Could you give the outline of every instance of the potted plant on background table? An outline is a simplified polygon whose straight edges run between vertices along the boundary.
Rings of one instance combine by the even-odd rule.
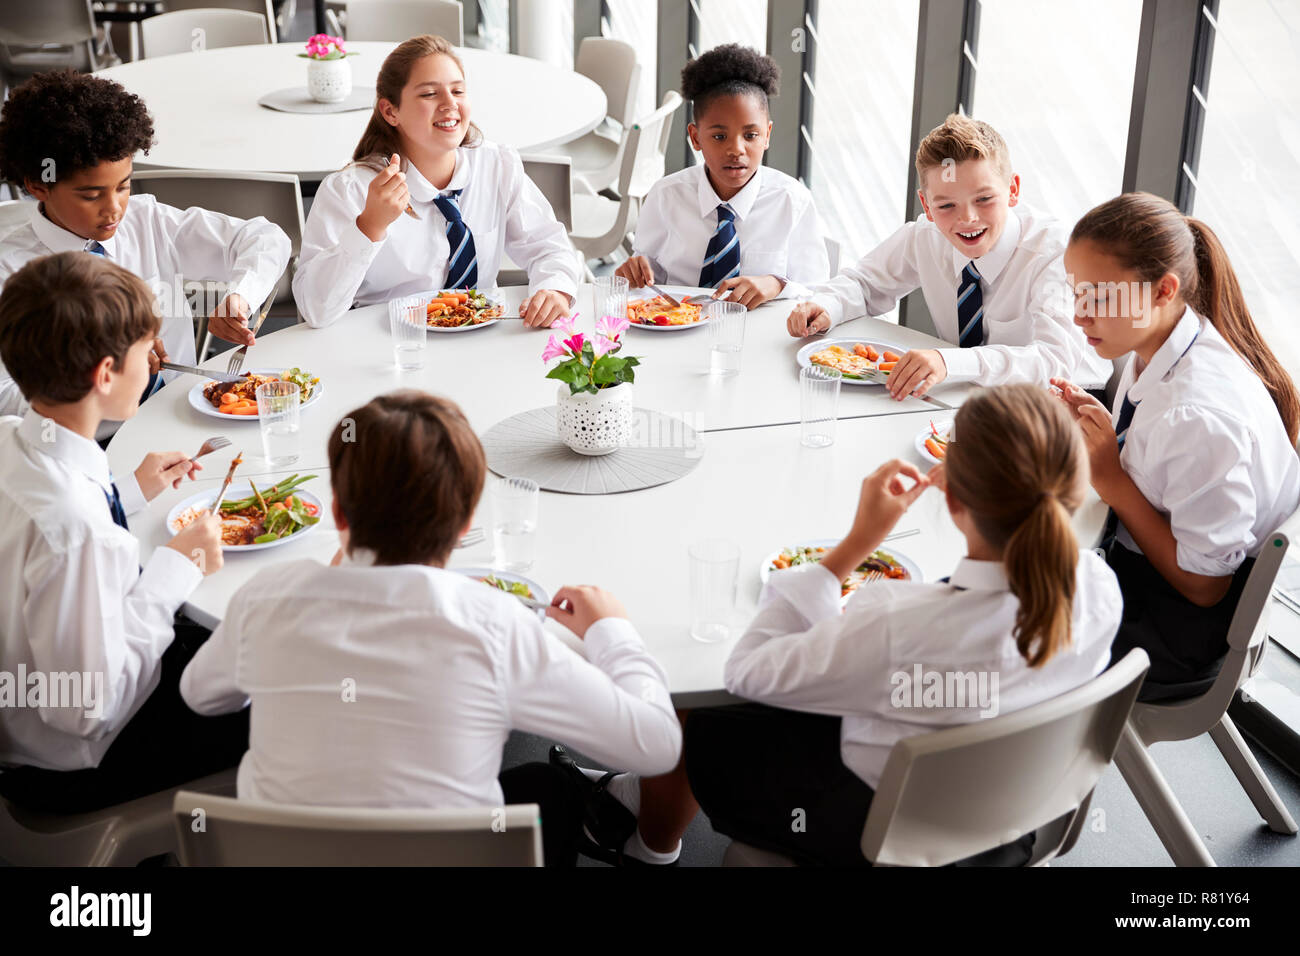
[[[297,56],[309,59],[307,89],[312,98],[320,102],[329,103],[343,102],[352,92],[352,73],[346,58],[358,54],[345,51],[343,38],[317,34],[307,40],[306,51]]]
[[[562,333],[550,335],[542,356],[543,363],[562,358],[545,376],[559,381],[556,415],[558,437],[573,451],[590,456],[610,454],[628,443],[632,432],[632,386],[639,361],[637,357],[621,355],[621,335],[629,326],[627,319],[605,316],[596,321],[595,335],[590,338],[574,330],[576,316],[559,320],[555,325]]]

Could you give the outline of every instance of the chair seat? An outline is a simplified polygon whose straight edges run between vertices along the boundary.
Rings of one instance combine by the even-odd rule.
[[[572,174],[586,183],[594,193],[613,185],[617,182],[622,153],[622,144],[596,130],[568,143],[543,151],[543,155],[568,156],[571,161]]]
[[[576,245],[581,239],[590,239],[604,236],[616,223],[620,206],[618,202],[598,195],[575,194],[572,201],[574,225],[571,235]]]

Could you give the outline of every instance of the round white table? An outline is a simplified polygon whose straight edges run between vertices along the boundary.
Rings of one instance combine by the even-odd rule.
[[[828,449],[809,449],[800,444],[798,367],[793,356],[801,344],[784,331],[789,304],[777,302],[749,313],[740,375],[722,379],[708,374],[710,332],[706,327],[668,333],[629,329],[623,352],[640,357],[634,404],[683,417],[703,433],[703,457],[694,471],[678,481],[637,492],[601,496],[541,494],[536,563],[527,574],[552,593],[564,584],[597,584],[617,594],[667,674],[674,700],[681,708],[726,702],[722,671],[732,643],[757,607],[761,560],[777,549],[811,539],[839,537],[852,521],[863,476],[894,456],[925,466],[914,449],[915,436],[932,421],[942,427],[956,413],[911,399],[896,403],[878,386],[842,386],[836,440]],[[339,419],[377,394],[408,386],[446,395],[458,402],[479,434],[514,413],[554,403],[557,388],[539,359],[548,334],[513,321],[463,333],[431,333],[423,370],[401,373],[395,366],[384,305],[357,309],[326,330],[297,326],[261,338],[248,354],[246,369],[300,366],[321,375],[326,391],[302,416],[302,458],[290,472],[270,470],[262,457],[257,420],[218,420],[191,409],[186,394],[199,379],[185,376],[164,388],[121,428],[107,450],[114,472],[131,471],[148,450],[196,450],[207,436],[225,433],[234,443],[205,459],[205,479],[165,493],[129,520],[145,551],[168,541],[165,514],[180,499],[218,484],[235,452],[245,452],[239,476],[271,480],[296,472],[319,476],[305,487],[327,501],[330,496],[325,440]],[[733,641],[706,646],[688,636],[688,543],[704,537],[730,538],[742,551]],[[339,543],[327,511],[322,526],[271,551],[227,555],[223,570],[206,578],[186,604],[186,612],[202,624],[215,627],[234,593],[255,574],[273,573],[278,562],[308,558],[328,563]],[[914,560],[929,581],[950,573],[965,545],[938,494],[924,494],[897,528],[922,532],[888,546]],[[860,319],[835,329],[835,335],[860,336],[905,347],[934,346],[937,340],[880,320]],[[1080,540],[1092,540],[1103,522],[1105,507],[1093,496],[1075,518]],[[491,564],[490,534],[483,544],[453,552],[450,567]],[[955,407],[969,392],[968,385],[936,388],[934,397]],[[491,532],[492,478],[473,523]],[[579,294],[579,330],[591,332],[590,288]],[[602,530],[598,536],[560,533],[575,526]],[[555,623],[546,624],[580,650],[582,645]],[[517,302],[525,290],[509,289],[506,301]],[[227,358],[219,355],[207,364],[224,369]]]
[[[217,49],[146,59],[99,71],[142,98],[154,119],[157,143],[148,154],[137,156],[137,167],[230,170],[292,173],[314,182],[347,164],[370,116],[370,110],[319,114],[285,113],[258,105],[259,98],[278,89],[306,86],[306,60],[299,58],[300,44],[266,44]],[[585,76],[525,57],[461,47],[457,52],[465,66],[472,120],[488,139],[527,152],[564,144],[594,129],[606,115],[606,99],[600,87]],[[355,85],[373,87],[382,60],[397,44],[384,42],[356,42],[347,46],[359,56],[349,57]]]

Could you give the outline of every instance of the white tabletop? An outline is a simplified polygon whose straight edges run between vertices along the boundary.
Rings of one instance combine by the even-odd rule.
[[[154,120],[157,142],[147,155],[137,156],[137,167],[236,170],[293,173],[306,180],[318,180],[347,164],[371,113],[367,110],[325,114],[287,113],[260,106],[257,101],[268,92],[290,87],[306,87],[307,60],[298,57],[299,43],[240,46],[146,59],[99,71],[142,97]],[[472,120],[489,140],[529,152],[568,142],[597,127],[606,114],[606,98],[598,85],[583,75],[521,56],[460,47],[457,51],[465,66]],[[384,42],[356,42],[347,47],[361,55],[349,58],[355,85],[373,87],[382,60],[397,44]]]

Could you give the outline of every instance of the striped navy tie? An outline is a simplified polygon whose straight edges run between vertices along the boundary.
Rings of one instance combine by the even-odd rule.
[[[958,292],[957,307],[959,336],[958,345],[963,348],[982,346],[984,341],[983,304],[979,273],[972,260],[962,271]]]
[[[1116,438],[1118,447],[1122,449],[1136,409],[1136,403],[1130,401],[1126,392],[1123,398],[1118,419],[1116,423]],[[1119,518],[1112,507],[1108,512],[1101,540],[1101,548],[1104,552],[1109,550],[1115,539],[1118,530]]]
[[[447,276],[444,289],[476,288],[478,283],[476,250],[472,234],[463,221],[457,200],[461,191],[457,190],[448,195],[435,197],[434,203],[447,221],[446,232],[450,251]]]
[[[116,484],[110,481],[112,492],[111,496],[107,491],[104,492],[107,500],[114,523],[125,530],[129,530],[126,517]]]
[[[85,246],[85,251],[91,254],[102,257],[107,257],[107,250],[98,241],[92,240]]]
[[[734,222],[735,214],[729,205],[722,203],[717,208],[717,227],[707,246],[705,258],[698,283],[700,287],[712,288],[725,279],[732,278],[740,274],[740,250]]]

